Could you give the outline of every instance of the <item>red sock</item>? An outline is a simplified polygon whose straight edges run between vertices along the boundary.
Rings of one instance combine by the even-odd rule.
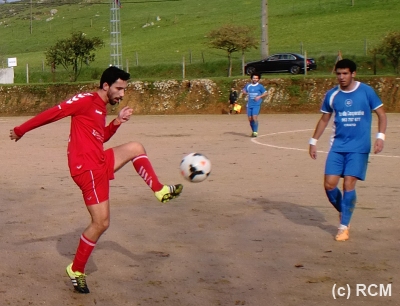
[[[157,176],[146,154],[142,154],[134,158],[132,161],[134,167],[137,172],[142,178],[146,183],[154,192],[159,191],[163,188],[163,186],[159,181]]]
[[[96,242],[92,241],[87,238],[82,234],[80,238],[80,240],[72,266],[72,271],[78,271],[82,273],[84,273],[85,267],[88,260],[96,244]]]

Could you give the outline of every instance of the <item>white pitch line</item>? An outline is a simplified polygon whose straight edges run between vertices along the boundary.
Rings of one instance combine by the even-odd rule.
[[[273,145],[265,143],[262,143],[256,140],[259,138],[267,136],[271,136],[280,134],[295,133],[300,132],[311,131],[315,129],[304,129],[302,130],[296,130],[280,132],[272,133],[258,136],[257,138],[252,138],[251,141],[259,145],[265,146],[273,148],[280,149],[290,150],[308,152],[308,149],[303,149],[291,147],[286,147]],[[370,157],[377,157],[396,158],[400,158],[400,156],[389,155],[379,154],[370,154]],[[327,154],[329,152],[323,151],[316,151],[319,153],[325,153]]]

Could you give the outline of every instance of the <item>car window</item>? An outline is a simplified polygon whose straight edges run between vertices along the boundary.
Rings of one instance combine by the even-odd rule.
[[[276,55],[274,55],[270,57],[269,56],[268,61],[275,61],[279,59],[280,58]]]
[[[284,54],[283,56],[282,54],[282,59],[287,60],[295,60],[294,56],[290,54]]]
[[[293,55],[289,54],[281,54],[280,57],[281,60],[286,60],[284,61],[290,60],[294,60],[295,58]]]

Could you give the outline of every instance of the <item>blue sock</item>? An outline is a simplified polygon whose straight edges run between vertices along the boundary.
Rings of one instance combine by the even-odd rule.
[[[251,119],[250,124],[251,128],[254,133],[254,121],[252,120]]]
[[[341,224],[347,226],[349,225],[356,203],[356,194],[355,190],[351,190],[353,191],[344,191],[343,196],[342,205],[342,209]]]
[[[253,121],[254,123],[253,124],[254,128],[254,132],[258,132],[258,121]]]
[[[342,194],[338,188],[336,187],[335,189],[331,190],[325,190],[327,196],[331,204],[335,207],[338,212],[341,212],[342,210]]]

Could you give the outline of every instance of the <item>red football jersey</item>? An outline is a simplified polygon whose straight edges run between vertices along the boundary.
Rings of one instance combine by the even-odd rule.
[[[19,126],[14,128],[15,133],[21,137],[26,133],[31,130],[66,117],[71,115],[71,124],[68,148],[68,163],[71,175],[75,176],[87,170],[93,170],[101,168],[105,161],[103,143],[108,141],[115,133],[120,125],[114,125],[112,120],[106,127],[106,114],[107,116],[106,104],[95,91],[94,93],[81,93],[41,113]]]

